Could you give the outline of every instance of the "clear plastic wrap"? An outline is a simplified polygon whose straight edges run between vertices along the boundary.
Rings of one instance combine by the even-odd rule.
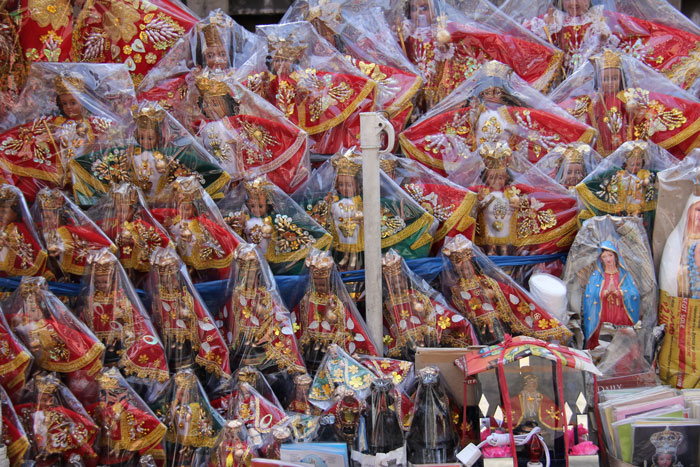
[[[15,20],[19,27],[20,43],[24,54],[30,62],[64,62],[71,61],[72,41],[72,27],[75,16],[73,3],[69,0],[59,0],[48,4],[31,0],[19,0],[8,5],[16,4]]]
[[[73,195],[81,206],[93,205],[97,198],[105,194],[111,185],[127,181],[139,186],[147,199],[152,200],[170,183],[180,176],[194,176],[212,197],[218,198],[222,197],[230,176],[220,167],[218,163],[178,121],[158,104],[146,100],[132,110],[132,120],[124,132],[128,139],[112,139],[95,144],[90,152],[71,160],[69,165],[73,183]]]
[[[582,143],[572,143],[567,145],[561,144],[556,146],[543,157],[535,164],[537,168],[570,191],[575,192],[575,187],[587,176],[597,168],[603,158],[593,149],[588,144]]]
[[[381,9],[375,7],[360,9],[349,2],[342,4],[317,0],[297,0],[287,11],[282,19],[281,23],[305,20],[310,22],[319,34],[338,50],[359,70],[377,83],[377,98],[375,110],[386,111],[396,132],[401,131],[411,116],[417,95],[423,82],[420,71],[407,59],[398,43],[391,34],[390,26],[386,23]]]
[[[320,420],[320,428],[318,434],[319,441],[324,442],[345,442],[349,452],[358,441],[361,434],[360,431],[366,428],[366,422],[367,406],[364,399],[358,396],[357,392],[341,384],[335,388],[330,406],[324,412]]]
[[[105,366],[118,366],[136,392],[147,400],[162,389],[162,385],[169,379],[168,361],[162,344],[147,312],[117,258],[107,248],[92,254],[88,261],[88,267],[83,278],[83,286],[74,311],[105,346]]]
[[[307,132],[292,124],[282,110],[278,109],[228,75],[206,70],[195,75],[194,83],[190,88],[189,94],[192,124],[203,144],[235,179],[246,178],[267,174],[271,181],[288,193],[294,191],[310,174],[310,165],[308,153],[310,143]]]
[[[32,217],[48,256],[47,267],[56,278],[61,278],[77,282],[78,278],[83,275],[90,254],[103,248],[109,248],[112,252],[116,252],[116,247],[106,234],[75,204],[59,189],[44,188],[37,193],[37,198],[31,210]]]
[[[192,369],[180,369],[172,376],[168,385],[159,398],[151,407],[154,413],[167,428],[165,439],[167,465],[180,466],[205,467],[209,462],[221,432],[225,424],[225,420],[213,409],[203,388]]]
[[[12,467],[20,467],[27,456],[30,445],[26,431],[21,422],[13,406],[11,399],[3,388],[0,388],[0,401],[2,416],[2,424],[0,427],[2,431],[2,439],[3,445],[6,449],[5,453],[9,462]]]
[[[73,32],[73,41],[72,60],[83,62],[106,62],[123,63],[131,74],[134,83],[137,87],[148,72],[168,51],[176,42],[195,26],[199,18],[178,0],[150,0],[136,4],[127,0],[87,0],[75,21]]]
[[[166,247],[170,245],[171,241],[165,228],[159,224],[150,212],[142,194],[138,188],[130,183],[125,182],[118,185],[112,186],[104,197],[100,198],[94,206],[88,210],[87,214],[115,244],[117,248],[116,255],[132,281],[138,286],[151,266],[150,261],[153,251],[158,247]]]
[[[463,159],[485,142],[508,141],[512,147],[524,152],[530,161],[536,162],[557,144],[579,142],[592,143],[596,131],[586,124],[578,121],[515,74],[511,68],[499,62],[492,61],[485,64],[441,102],[399,135],[399,142],[405,155],[418,161],[441,174],[452,173]]]
[[[340,271],[359,269],[363,267],[363,253],[364,247],[362,197],[362,161],[359,155],[351,150],[343,154],[338,154],[318,168],[306,184],[293,194],[293,198],[323,227],[333,235],[332,250]],[[380,196],[382,220],[381,225],[381,247],[385,252],[391,247],[407,258],[423,257],[428,255],[437,227],[437,221],[385,174],[380,172]]]
[[[88,395],[95,390],[94,377],[103,365],[105,347],[87,326],[76,317],[48,288],[46,280],[40,277],[23,277],[19,287],[9,298],[4,306],[6,316],[15,333],[23,342],[34,357],[38,369],[57,372],[62,376],[73,393],[80,398]]]
[[[458,450],[459,437],[452,422],[452,414],[449,396],[442,383],[440,373],[437,367],[430,366],[424,368],[418,372],[419,386],[414,396],[415,410],[406,440],[407,454],[408,461],[414,464],[426,464],[445,463],[454,461]]]
[[[215,388],[221,380],[231,374],[228,350],[224,339],[219,332],[213,319],[191,281],[184,264],[172,248],[163,248],[157,247],[151,257],[152,268],[148,276],[147,289],[147,300],[150,313],[163,341],[170,371],[175,372],[197,366],[207,388]]]
[[[382,260],[384,308],[383,306],[384,327],[389,332],[384,338],[388,356],[413,361],[418,347],[454,347],[461,348],[477,344],[476,337],[468,320],[449,306],[442,295],[409,269],[404,260],[397,252],[391,249],[384,256]]]
[[[330,253],[312,249],[305,262],[309,274],[305,293],[298,306],[294,311],[298,328],[296,334],[302,354],[310,371],[314,373],[326,353],[329,345],[336,344],[351,355],[378,355],[377,349],[372,341],[366,324],[356,307],[341,279]]]
[[[678,161],[666,151],[653,143],[641,141],[630,141],[623,144],[612,154],[603,160],[576,188],[581,210],[578,217],[582,220],[592,217],[609,214],[613,215],[641,217],[650,240],[653,232],[658,192],[657,172],[674,166]]]
[[[70,159],[87,152],[95,141],[102,137],[112,137],[119,132],[129,106],[135,102],[133,86],[124,67],[119,65],[38,63],[33,66],[24,89],[12,111],[7,114],[0,124],[0,165],[6,173],[5,178],[22,189],[28,199],[33,200],[36,193],[42,186],[63,187],[69,180],[68,164]]]
[[[430,110],[489,60],[497,60],[514,68],[516,73],[538,90],[545,92],[559,79],[563,54],[557,48],[523,28],[488,2],[481,0],[472,1],[481,11],[479,17],[453,7],[440,0],[413,0],[404,2],[397,2],[390,23],[395,25],[397,36],[411,62],[416,64],[427,81],[419,105],[423,112]]]
[[[93,400],[83,402],[87,410],[101,430],[101,436],[99,442],[99,463],[103,465],[122,465],[141,461],[145,455],[162,458],[164,454],[161,444],[166,434],[166,427],[132,388],[116,368],[102,369],[96,379],[99,386],[99,395]]]
[[[40,240],[35,228],[24,197],[19,189],[10,185],[0,184],[0,238],[0,276],[4,277],[25,276],[36,276],[48,273],[46,267],[47,254],[42,248]]]
[[[354,448],[363,454],[375,456],[381,454],[400,457],[404,443],[402,427],[402,423],[399,416],[400,410],[395,409],[401,403],[395,399],[392,379],[382,378],[372,382],[370,389],[370,395],[365,402],[367,407],[366,426],[361,435],[357,439]]]
[[[380,168],[424,209],[440,223],[434,237],[432,250],[435,251],[441,247],[444,240],[461,233],[473,240],[476,220],[473,216],[476,202],[476,194],[465,188],[454,183],[419,163],[410,159],[386,155],[380,162]]]
[[[25,56],[20,41],[20,37],[17,26],[14,21],[12,15],[7,11],[3,11],[0,15],[0,115],[4,115],[9,112],[12,106],[17,99],[26,80],[29,69],[29,61]]]
[[[522,155],[511,150],[505,142],[481,144],[477,153],[473,152],[459,165],[450,179],[477,194],[476,218],[478,227],[474,242],[483,248],[487,254],[512,255],[552,254],[566,251],[577,229],[577,204],[576,197],[533,165]]]
[[[590,219],[584,223],[572,244],[564,275],[567,287],[570,309],[579,317],[585,340],[585,348],[592,349],[600,343],[609,342],[612,338],[608,323],[617,328],[636,325],[641,320],[642,328],[636,332],[651,338],[651,329],[656,321],[657,299],[657,285],[651,252],[642,221],[638,218],[622,218],[606,216]]]
[[[0,353],[0,366],[3,370],[0,374],[0,384],[13,400],[16,400],[17,395],[24,386],[28,379],[32,366],[34,358],[30,352],[24,345],[20,339],[13,331],[6,319],[4,313],[0,313],[0,336],[2,344],[0,346],[4,351]]]
[[[594,149],[604,157],[610,154],[626,141],[637,140],[649,140],[659,145],[681,159],[696,147],[700,132],[697,128],[700,117],[700,101],[633,57],[606,50],[601,54],[594,56],[548,95],[554,101],[579,120],[596,128],[599,133]]]
[[[402,429],[406,432],[410,427],[411,416],[414,409],[414,403],[411,397],[418,383],[414,369],[414,363],[409,361],[387,358],[383,358],[367,356],[362,356],[359,361],[376,375],[380,379],[386,378],[390,379],[394,387],[392,393],[397,405],[394,408],[400,421]]]
[[[329,249],[331,242],[331,235],[327,232],[292,199],[279,188],[268,180],[266,175],[258,178],[245,181],[234,188],[217,204],[226,222],[234,231],[248,242],[254,244],[265,258],[275,274],[299,274],[302,269],[302,262],[313,248],[324,250]]]
[[[177,177],[150,205],[150,212],[168,231],[180,256],[190,269],[195,281],[201,282],[228,277],[235,248],[243,241],[225,222],[217,206],[195,177]]]
[[[258,457],[258,452],[250,443],[250,438],[244,423],[240,420],[229,420],[224,427],[216,446],[210,464],[211,467],[238,467],[249,466],[252,458]]]
[[[443,261],[444,267],[441,277],[442,288],[455,308],[461,311],[471,322],[481,344],[495,344],[504,340],[505,334],[530,336],[545,340],[554,340],[565,342],[573,335],[563,324],[551,316],[544,308],[537,304],[527,292],[519,286],[504,272],[493,263],[482,251],[463,236],[459,235],[443,246]]]
[[[29,458],[40,460],[50,465],[67,465],[69,459],[76,454],[88,465],[96,465],[98,457],[96,444],[100,429],[70,390],[52,373],[42,373],[36,375],[26,386],[14,408],[29,438]]]
[[[364,401],[370,393],[370,385],[377,377],[368,369],[361,364],[336,344],[330,344],[315,376],[309,394],[310,402],[326,411],[338,402],[335,396],[347,390],[351,391],[358,401]]]
[[[509,0],[500,6],[500,10],[511,17],[541,39],[553,44],[564,52],[563,68],[565,77],[573,72],[593,55],[602,52],[604,47],[616,47],[621,40],[611,32],[611,28],[608,24],[609,19],[606,10],[614,9],[614,0],[587,0],[583,2],[565,2],[561,0],[534,0],[530,2],[520,2],[516,0]]]
[[[359,114],[375,109],[377,83],[358,70],[316,32],[310,23],[296,22],[279,25],[258,26],[256,33],[267,41],[268,50],[260,50],[235,73],[237,79],[281,110],[290,121],[308,133],[311,141],[311,151],[321,154],[333,154],[344,147],[350,147],[357,144],[360,130]]]
[[[239,246],[234,255],[235,260],[231,275],[226,285],[228,294],[217,318],[230,349],[232,367],[247,365],[254,366],[266,375],[277,395],[284,398],[291,397],[294,375],[307,373],[304,362],[295,337],[290,314],[282,302],[269,267],[255,246],[243,243]]]

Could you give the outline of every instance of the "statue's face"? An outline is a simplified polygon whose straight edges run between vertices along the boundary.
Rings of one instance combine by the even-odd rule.
[[[257,217],[264,217],[267,213],[267,203],[264,195],[252,195],[247,198],[246,204],[252,216]]]
[[[656,463],[657,467],[670,467],[673,465],[673,461],[674,459],[672,454],[668,453],[662,453],[657,456]]]
[[[203,111],[206,117],[212,120],[218,120],[227,116],[227,108],[226,103],[223,96],[210,96],[203,99]]]
[[[613,95],[617,93],[620,89],[622,80],[622,70],[618,68],[607,68],[602,71],[601,76],[601,80],[602,90],[604,94],[609,95]]]
[[[501,191],[505,188],[507,181],[507,173],[506,169],[489,169],[486,174],[486,185],[491,189],[497,191]]]
[[[0,208],[0,222],[2,226],[6,226],[13,222],[17,220],[17,215],[15,211],[12,206],[8,205],[2,205]]]
[[[182,220],[190,219],[196,216],[196,211],[194,205],[191,201],[187,200],[181,200],[178,206],[178,213]]]
[[[565,169],[564,174],[563,180],[566,187],[571,187],[576,185],[582,181],[585,175],[585,170],[583,164],[579,163],[568,163]]]
[[[358,193],[357,180],[351,175],[342,174],[337,176],[336,181],[336,188],[341,196],[349,198],[356,196]]]
[[[58,96],[58,101],[60,109],[65,117],[69,119],[78,119],[82,118],[82,114],[83,108],[77,98],[71,94],[62,94]]]
[[[469,278],[473,276],[474,271],[470,261],[468,260],[461,260],[454,263],[454,268],[458,275],[462,278]]]
[[[600,258],[602,263],[605,268],[617,268],[617,256],[613,251],[605,250],[601,253]]]
[[[112,274],[95,274],[94,284],[96,290],[105,293],[110,293],[112,286]]]
[[[434,18],[432,17],[431,4],[431,0],[413,0],[410,5],[410,18],[415,26],[428,26],[433,22]]]
[[[568,15],[576,17],[576,16],[580,16],[587,12],[590,7],[590,0],[562,0],[562,8]]]
[[[228,65],[228,56],[223,46],[218,45],[214,46],[208,46],[204,54],[204,58],[207,66],[208,67],[214,70],[224,70]]]
[[[688,221],[689,231],[695,233],[700,233],[700,202],[695,202],[690,208],[688,214]]]
[[[139,145],[145,150],[152,150],[156,148],[158,140],[158,136],[157,132],[155,128],[138,128],[136,134],[136,138]]]
[[[505,91],[500,87],[495,86],[487,88],[480,93],[481,98],[488,102],[499,104],[504,104],[504,97]]]
[[[636,156],[631,156],[627,161],[625,166],[627,171],[631,174],[635,175],[643,168],[644,162],[642,157]]]
[[[54,228],[58,226],[59,222],[59,211],[52,209],[44,209],[42,213],[43,221],[46,227],[50,227]]]

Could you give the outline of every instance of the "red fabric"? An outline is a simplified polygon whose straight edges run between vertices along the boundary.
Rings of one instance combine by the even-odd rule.
[[[138,102],[151,101],[159,103],[164,109],[170,112],[179,108],[187,95],[188,89],[186,80],[187,74],[183,74],[178,76],[160,81],[152,89],[138,93],[137,98]]]
[[[26,57],[32,61],[65,62],[70,61],[70,54],[72,46],[72,38],[73,6],[70,0],[39,1],[35,0],[19,0],[20,20],[20,42]]]
[[[22,346],[9,329],[5,328],[4,324],[0,323],[0,367],[6,370],[0,372],[0,384],[7,392],[10,397],[16,394],[23,386],[25,382],[26,373],[32,362],[31,356]],[[16,364],[22,360],[26,361],[10,371],[9,367],[18,365]],[[24,373],[25,376],[19,376]]]

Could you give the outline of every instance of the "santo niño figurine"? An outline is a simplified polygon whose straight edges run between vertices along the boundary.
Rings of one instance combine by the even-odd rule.
[[[33,223],[24,198],[18,188],[10,185],[0,184],[0,276],[6,277],[23,276],[36,276],[45,274],[47,255],[42,248],[37,234],[34,229]]]

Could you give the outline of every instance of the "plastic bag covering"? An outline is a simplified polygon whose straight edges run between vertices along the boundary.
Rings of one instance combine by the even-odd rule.
[[[30,61],[37,62],[64,62],[71,61],[73,15],[74,11],[73,3],[69,0],[61,0],[51,3],[39,2],[32,0],[20,0],[16,3],[15,20],[19,26],[20,42],[24,56]]]
[[[167,358],[162,344],[148,314],[117,258],[109,250],[103,249],[91,255],[89,265],[83,278],[83,287],[74,311],[100,340],[105,346],[105,365],[119,367],[137,392],[147,398],[161,389],[160,385],[169,379]]]
[[[527,161],[522,155],[513,152],[505,142],[483,144],[458,166],[451,178],[455,182],[477,193],[477,232],[474,243],[484,248],[487,254],[509,255],[550,254],[565,251],[572,241],[577,229],[576,219],[577,209],[575,196]]]
[[[575,187],[599,165],[602,159],[600,155],[586,143],[572,143],[567,145],[561,144],[556,146],[541,159],[536,163],[536,167],[571,192],[575,192]]]
[[[0,115],[6,115],[10,110],[12,105],[17,99],[26,80],[29,69],[29,63],[24,54],[20,42],[20,38],[17,27],[10,13],[3,11],[0,15]]]
[[[40,277],[24,277],[18,289],[12,293],[4,307],[7,318],[14,331],[33,355],[39,369],[60,373],[73,392],[79,397],[89,394],[94,388],[94,375],[102,368],[105,347],[87,326],[83,323],[55,296],[49,290],[45,279]]]
[[[326,231],[293,200],[264,176],[254,179],[245,181],[233,189],[217,204],[226,222],[234,231],[248,242],[255,245],[268,262],[274,274],[300,274],[302,267],[302,260],[306,258],[312,248],[327,250],[331,243],[331,235]]]
[[[506,65],[493,61],[484,65],[438,105],[398,136],[404,154],[420,162],[442,175],[453,172],[456,164],[484,142],[506,141],[526,153],[529,161],[536,162],[557,144],[578,142],[591,143],[595,135],[594,129],[572,117],[513,73]]]
[[[14,407],[28,436],[30,444],[29,458],[34,459],[40,458],[49,464],[67,462],[71,455],[78,454],[88,467],[96,465],[98,456],[96,442],[100,430],[76,397],[53,373],[41,373],[32,378],[22,392],[19,400]]]
[[[350,390],[359,401],[364,401],[370,393],[371,382],[378,378],[368,369],[361,364],[336,344],[331,344],[314,378],[309,394],[309,401],[324,410],[328,409],[336,403],[336,392],[341,395],[344,390]]]
[[[32,217],[43,244],[49,256],[48,267],[56,278],[74,279],[84,273],[87,261],[90,254],[103,248],[107,248],[116,253],[116,247],[106,234],[76,205],[62,192],[58,189],[43,188],[38,194],[37,199],[31,209]]]
[[[565,2],[561,0],[535,0],[531,2],[519,2],[515,0],[509,0],[500,6],[500,10],[511,17],[540,38],[554,45],[564,52],[564,60],[562,65],[565,77],[573,72],[593,55],[602,52],[604,47],[615,47],[620,43],[620,39],[612,33],[609,16],[607,10],[614,10],[614,0],[587,0],[583,2]]]
[[[76,21],[73,33],[74,42],[72,54],[75,61],[88,62],[106,62],[123,63],[130,72],[135,85],[139,84],[150,69],[167,53],[169,49],[195,25],[199,19],[190,10],[177,0],[148,0],[135,4],[126,0],[109,1],[105,0],[88,0],[83,7]]]
[[[235,248],[242,240],[235,232],[228,227],[215,203],[193,176],[188,177],[179,177],[161,192],[158,198],[151,205],[151,213],[160,223],[166,227],[174,242],[180,256],[192,271],[196,281],[203,281],[227,278]]]
[[[24,197],[18,188],[10,185],[0,184],[0,212],[2,216],[0,220],[0,238],[1,242],[0,253],[0,276],[5,277],[41,275],[45,272],[47,253],[43,251]]]
[[[367,407],[364,399],[360,398],[353,390],[344,385],[340,385],[335,389],[331,406],[325,410],[320,420],[320,427],[318,433],[318,442],[345,442],[349,450],[352,449],[357,443],[362,431],[366,428],[367,424],[366,417],[367,411]]]
[[[578,217],[582,220],[594,216],[609,214],[624,216],[637,216],[643,219],[645,228],[650,239],[653,231],[658,191],[657,172],[674,166],[678,161],[667,152],[654,144],[641,141],[631,141],[625,143],[606,159],[576,187],[580,203],[581,212]]]
[[[179,40],[157,64],[151,68],[137,89],[139,100],[149,100],[156,101],[169,111],[175,111],[176,117],[180,120],[178,112],[186,109],[179,109],[179,105],[186,96],[179,90],[185,90],[193,77],[192,72],[201,69],[230,72],[239,67],[259,49],[264,46],[260,38],[237,23],[220,9],[215,9]]]
[[[444,463],[454,461],[458,448],[458,435],[455,430],[452,420],[449,397],[443,386],[438,367],[427,366],[418,372],[419,385],[414,398],[416,406],[410,429],[406,438],[407,456],[409,462],[416,464]]]
[[[656,320],[657,300],[657,285],[651,252],[641,218],[621,218],[606,216],[591,219],[585,222],[571,247],[564,275],[567,288],[570,309],[580,316],[587,348],[594,349],[604,338],[604,323],[620,326],[633,326],[642,320],[644,335],[649,334]]]
[[[445,294],[450,297],[451,303],[467,317],[473,325],[481,344],[489,345],[503,341],[505,334],[530,336],[545,340],[554,340],[565,342],[573,335],[567,328],[533,300],[531,296],[490,260],[482,251],[463,236],[459,235],[443,246],[443,269],[441,280]]]
[[[526,30],[485,1],[476,2],[484,12],[478,17],[471,17],[439,0],[419,1],[395,2],[403,9],[394,11],[395,17],[389,21],[396,24],[398,39],[403,46],[409,59],[416,64],[426,79],[426,85],[420,106],[424,112],[436,105],[485,63],[491,60],[497,60],[512,67],[520,77],[542,92],[546,92],[552,84],[558,81],[563,54],[555,47]]]
[[[241,383],[247,383],[251,386],[264,398],[278,406],[283,407],[269,383],[261,371],[254,367],[250,366],[242,366],[237,369],[232,378],[222,379],[221,386],[209,392],[212,396],[211,403],[222,416],[228,420],[234,418],[234,411]],[[281,394],[285,397],[289,394]]]
[[[148,278],[147,289],[151,315],[163,341],[170,371],[174,372],[191,367],[195,364],[207,375],[204,379],[208,388],[216,387],[220,378],[231,374],[228,351],[225,341],[217,329],[213,319],[191,281],[184,265],[172,248],[156,248],[151,259],[153,266]]]
[[[159,105],[151,102],[143,102],[132,110],[132,123],[125,132],[131,136],[126,140],[108,140],[94,146],[93,151],[70,161],[74,197],[82,206],[94,204],[96,198],[105,194],[111,185],[129,181],[139,186],[147,198],[151,199],[179,176],[194,176],[212,197],[220,197],[230,177],[219,165],[216,161],[185,128]]]
[[[166,457],[168,465],[203,467],[207,465],[212,455],[225,421],[212,407],[203,388],[192,369],[181,369],[174,375],[158,400],[152,406],[153,411],[156,415],[167,428],[165,440]]]
[[[293,442],[297,443],[308,442],[312,442],[318,439],[318,434],[320,430],[320,425],[321,417],[319,416],[288,412],[288,415],[290,419],[288,427],[292,432]]]
[[[364,247],[362,189],[361,173],[362,163],[361,157],[350,150],[344,154],[339,154],[316,170],[307,183],[293,194],[293,198],[325,229],[333,235],[332,250],[340,270],[344,271],[362,268]],[[385,174],[380,172],[381,232],[381,246],[384,251],[392,247],[404,257],[414,258],[427,256],[437,228],[437,221],[411,198],[394,182]]]
[[[90,150],[93,143],[100,137],[114,137],[119,130],[125,111],[122,107],[132,105],[134,101],[133,87],[123,66],[111,65],[57,64],[42,63],[33,66],[25,88],[13,110],[0,122],[0,166],[5,171],[4,178],[21,188],[30,201],[42,186],[62,187],[68,180],[68,164],[70,159]]]
[[[363,320],[342,281],[330,253],[312,249],[305,262],[308,271],[306,291],[295,312],[297,327],[296,336],[299,341],[306,364],[312,372],[318,367],[330,344],[336,344],[350,354],[378,356],[378,352],[371,338],[366,324]]]
[[[14,332],[6,320],[3,312],[0,317],[0,335],[2,343],[0,348],[5,349],[0,354],[0,384],[15,401],[18,393],[24,386],[29,376],[33,361],[33,356]]]
[[[303,359],[296,341],[289,311],[284,307],[269,267],[253,244],[241,244],[235,253],[235,262],[226,289],[230,293],[220,311],[217,322],[221,327],[230,348],[232,366],[249,365],[256,367],[266,375],[270,375],[280,395],[290,391],[293,375],[306,373]]]
[[[423,81],[420,72],[405,56],[400,46],[391,35],[389,26],[386,22],[380,8],[367,8],[359,10],[348,2],[336,3],[323,0],[297,0],[287,11],[280,23],[285,23],[303,20],[308,21],[314,26],[317,32],[340,52],[363,73],[377,83],[377,98],[375,110],[383,110],[388,112],[388,116],[396,132],[400,132],[411,116],[416,98]]]
[[[249,435],[244,423],[240,420],[228,420],[216,445],[210,464],[213,467],[240,467],[250,465],[251,459],[258,456],[258,451],[250,444],[251,438]]]
[[[402,428],[406,432],[410,427],[411,418],[414,408],[414,403],[410,396],[414,393],[418,383],[414,369],[414,363],[402,360],[366,356],[362,356],[359,360],[363,365],[369,369],[380,379],[388,379],[393,383],[392,395],[397,403],[394,407]]]
[[[383,453],[389,453],[403,447],[404,442],[400,419],[397,414],[396,408],[401,402],[394,399],[392,379],[384,378],[374,381],[371,385],[371,394],[365,402],[367,407],[366,428],[365,436],[358,436],[355,447],[361,452],[365,454],[375,455]]]
[[[87,211],[87,214],[117,246],[117,251],[116,255],[134,283],[138,283],[143,278],[143,274],[150,270],[150,259],[153,252],[157,247],[167,247],[171,242],[166,230],[155,219],[151,214],[140,190],[128,182],[112,186],[106,195],[97,201],[95,205]]]
[[[278,107],[289,120],[308,133],[311,140],[311,151],[320,154],[333,154],[342,148],[357,144],[360,131],[359,113],[374,110],[376,98],[376,83],[358,70],[316,32],[311,24],[304,22],[297,22],[280,25],[257,26],[257,34],[266,39],[268,50],[257,51],[236,73],[236,77],[250,89]],[[271,57],[271,62],[268,66],[267,56]]]
[[[273,432],[276,428],[286,426],[289,422],[289,418],[276,400],[270,400],[265,398],[252,386],[246,382],[242,382],[238,387],[232,409],[232,418],[243,422],[246,427],[250,445],[258,450],[264,451],[270,448],[274,442]]]
[[[13,406],[10,398],[4,389],[0,388],[0,400],[2,415],[2,438],[3,444],[6,448],[6,454],[11,466],[21,466],[28,453],[30,444],[25,430]]]
[[[166,433],[166,427],[156,416],[131,386],[127,382],[116,368],[102,369],[96,379],[99,386],[99,394],[95,399],[85,402],[85,408],[101,429],[101,437],[99,443],[99,464],[109,465],[139,461],[145,455],[149,454],[155,457],[164,457],[161,444]]]
[[[456,184],[441,176],[432,170],[413,160],[389,155],[381,157],[380,168],[424,209],[434,217],[439,223],[433,242],[433,251],[439,248],[445,238],[450,238],[460,233],[471,239],[474,235],[476,219],[472,215],[477,200],[476,194],[463,187]]]
[[[681,159],[697,146],[700,122],[700,102],[661,75],[634,58],[606,50],[603,54],[597,55],[571,75],[548,96],[576,118],[596,128],[599,133],[595,148],[604,157],[610,154],[624,142],[632,140],[649,140],[659,145]]]
[[[190,108],[200,112],[198,134],[203,144],[235,179],[253,177],[264,174],[269,174],[270,179],[287,193],[291,193],[307,178],[310,172],[308,153],[309,143],[307,133],[288,121],[281,111],[230,77],[205,70],[195,76],[194,88],[190,92]]]
[[[384,325],[388,333],[384,338],[388,356],[413,361],[418,347],[466,347],[477,343],[469,322],[466,318],[449,306],[443,297],[409,269],[402,257],[393,250],[389,250],[382,259],[384,311]]]

